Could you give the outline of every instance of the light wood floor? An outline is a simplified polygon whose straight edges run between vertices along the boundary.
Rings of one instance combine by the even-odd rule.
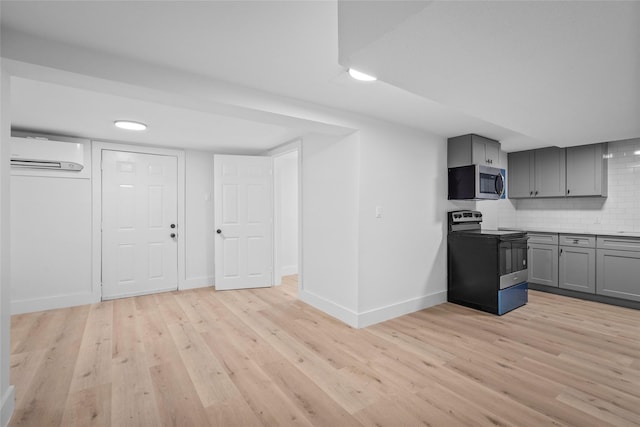
[[[87,306],[14,316],[12,322],[11,381],[16,385],[17,405],[11,426],[208,426],[310,425],[323,426],[375,425],[380,426],[544,426],[549,425],[604,426],[640,425],[640,311],[531,291],[529,304],[501,318],[450,304],[446,304],[357,331],[296,300],[296,277],[289,277],[284,286],[268,289],[218,292],[202,289],[123,299]]]

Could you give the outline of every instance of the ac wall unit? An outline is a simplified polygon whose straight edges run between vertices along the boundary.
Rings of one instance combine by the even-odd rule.
[[[69,171],[81,171],[84,167],[83,163],[84,157],[84,145],[80,143],[57,141],[41,138],[33,138],[11,137],[12,145],[11,166],[18,168],[41,169],[49,169]]]

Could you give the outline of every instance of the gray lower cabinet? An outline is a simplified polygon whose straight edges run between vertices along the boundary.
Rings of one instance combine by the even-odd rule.
[[[532,283],[554,287],[558,287],[558,233],[535,233],[531,232],[527,234],[529,238],[528,245],[528,281]]]
[[[596,287],[596,249],[567,246],[560,246],[559,263],[559,288],[591,293],[595,293]]]
[[[558,287],[558,245],[533,244],[529,244],[528,257],[529,262],[528,269],[528,282],[554,287]]]
[[[640,239],[623,238],[603,236],[598,236],[596,294],[636,301],[640,301]]]
[[[596,237],[592,235],[576,234],[561,234],[559,237],[559,288],[590,293],[595,293],[596,287]]]

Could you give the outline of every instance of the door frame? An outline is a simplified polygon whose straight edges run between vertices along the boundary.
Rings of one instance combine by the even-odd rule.
[[[152,147],[97,141],[92,141],[92,278],[94,297],[95,301],[102,301],[102,232],[101,228],[102,218],[102,178],[101,167],[103,150],[129,152],[142,154],[172,156],[177,158],[177,196],[178,218],[177,289],[181,291],[185,286],[185,221],[185,151],[167,148]]]
[[[284,144],[268,151],[267,155],[271,156],[273,162],[276,158],[293,152],[297,152],[298,206],[297,205],[298,217],[298,292],[303,288],[303,244],[303,229],[302,200],[303,196],[302,179],[302,139],[298,139]],[[274,167],[273,180],[274,195],[273,212],[274,223],[273,230],[273,276],[272,278],[274,286],[282,285],[281,265],[279,265],[278,248],[278,242],[276,238],[277,225],[275,195],[275,169]]]

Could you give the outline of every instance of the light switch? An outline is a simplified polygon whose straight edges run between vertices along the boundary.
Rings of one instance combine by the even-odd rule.
[[[383,216],[383,208],[379,206],[375,208],[375,217],[378,218],[382,218]]]

